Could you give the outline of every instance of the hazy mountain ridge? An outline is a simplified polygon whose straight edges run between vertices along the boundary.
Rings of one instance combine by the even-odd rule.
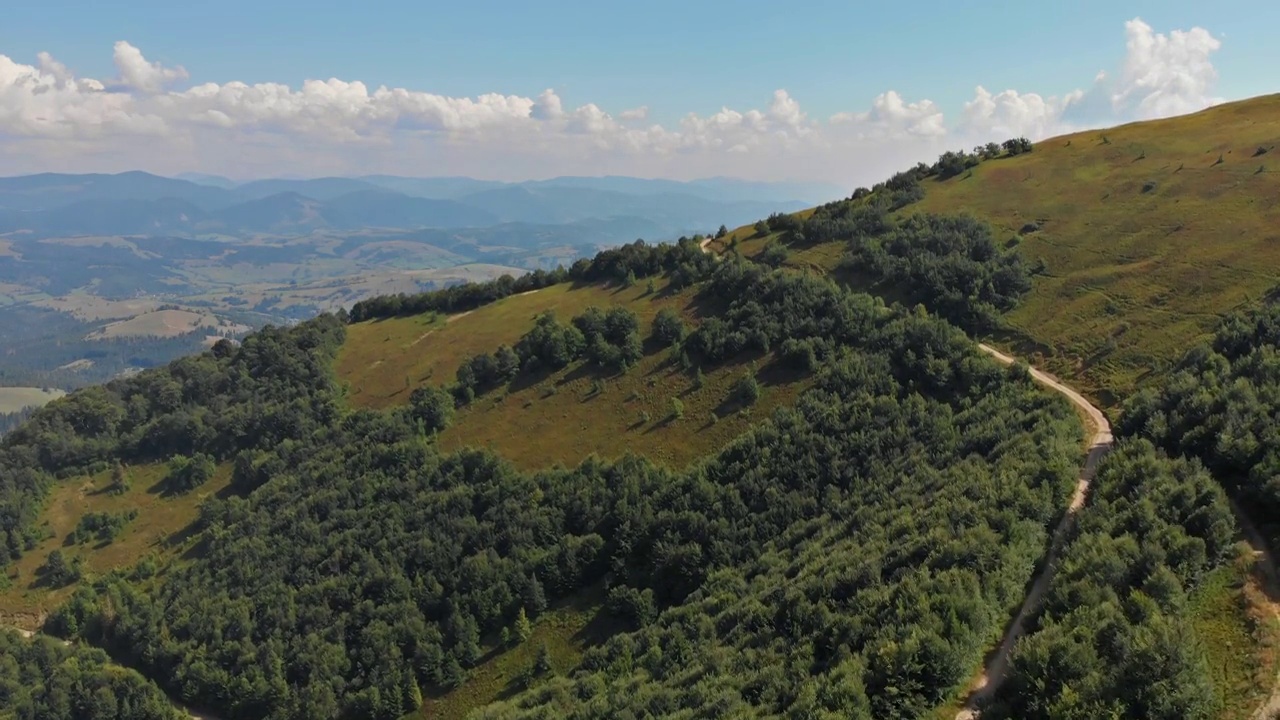
[[[554,225],[638,217],[653,240],[713,229],[721,223],[740,224],[774,212],[793,211],[806,206],[806,200],[785,198],[791,186],[777,186],[775,199],[760,199],[770,183],[743,183],[738,191],[734,181],[712,180],[688,183],[630,178],[565,178],[516,184],[500,184],[461,178],[399,178],[375,175],[365,179],[259,180],[227,188],[225,178],[207,178],[207,185],[135,172],[112,175],[40,175],[0,179],[0,233],[24,232],[43,237],[114,234],[239,235],[262,233],[282,235],[305,234],[319,229],[350,230],[361,228],[474,228],[510,223]]]

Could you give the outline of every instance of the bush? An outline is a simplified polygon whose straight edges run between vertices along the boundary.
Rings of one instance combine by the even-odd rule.
[[[453,396],[441,389],[429,386],[416,389],[411,393],[409,411],[410,416],[421,423],[424,431],[430,435],[444,430],[451,424],[455,409],[455,404]]]
[[[759,398],[761,394],[761,388],[754,374],[749,371],[735,382],[732,393],[734,399],[741,403],[749,405],[755,403]]]
[[[778,242],[771,243],[757,255],[756,260],[765,265],[776,268],[781,266],[785,263],[789,256],[789,251],[785,244]]]
[[[663,308],[655,315],[652,325],[652,337],[663,346],[672,346],[684,339],[687,329],[683,320],[677,312],[669,308]]]
[[[167,490],[175,494],[181,494],[189,492],[204,484],[211,479],[216,469],[213,458],[203,453],[197,453],[190,457],[179,455],[170,460],[168,473],[165,478],[164,483]]]

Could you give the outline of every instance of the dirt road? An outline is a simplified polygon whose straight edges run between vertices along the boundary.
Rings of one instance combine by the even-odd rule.
[[[1069,527],[1079,509],[1083,506],[1099,461],[1111,448],[1113,440],[1110,424],[1105,415],[1080,394],[1047,373],[1031,368],[1030,372],[1035,381],[1063,395],[1085,415],[1094,431],[1075,491],[1066,512],[1054,530],[1047,558],[1040,573],[1035,579],[1016,616],[1007,628],[999,646],[988,658],[981,674],[971,687],[963,709],[956,715],[956,720],[973,720],[980,715],[979,709],[994,693],[1004,678],[1011,652],[1023,633],[1025,621],[1038,609],[1050,582]],[[1015,359],[983,343],[978,347],[1004,365],[1011,365]]]

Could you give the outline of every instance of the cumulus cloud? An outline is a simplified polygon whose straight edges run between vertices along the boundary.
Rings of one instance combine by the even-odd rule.
[[[946,149],[1019,135],[1039,138],[1088,125],[1187,112],[1221,101],[1212,92],[1217,77],[1210,58],[1222,42],[1202,28],[1159,34],[1138,18],[1126,24],[1126,54],[1118,70],[1099,72],[1090,88],[1054,95],[1008,89],[994,92],[981,85],[951,123],[937,103],[890,90],[822,120],[812,118],[799,100],[780,88],[761,107],[685,115],[671,124],[651,123],[648,105],[613,113],[594,103],[570,106],[551,88],[533,97],[492,93],[471,97],[451,97],[413,89],[368,86],[353,79],[308,80],[296,87],[278,83],[190,82],[186,69],[148,60],[139,48],[121,40],[113,49],[117,77],[105,80],[79,76],[45,52],[30,66],[0,54],[0,150],[10,171],[115,171],[139,167],[158,172],[197,170],[233,175],[354,173],[465,174],[510,178],[566,173],[819,178],[850,183],[868,182]]]
[[[1209,57],[1221,48],[1221,41],[1202,28],[1196,27],[1188,31],[1175,30],[1167,34],[1156,33],[1152,27],[1138,17],[1125,24],[1127,55],[1112,100],[1117,112],[1130,113],[1139,118],[1153,118],[1189,112],[1223,101],[1211,93],[1217,79],[1217,73]]]
[[[1022,136],[1037,138],[1068,130],[1063,121],[1065,111],[1084,97],[1084,91],[1077,90],[1060,97],[1054,96],[1044,97],[1036,93],[1020,93],[1014,90],[1007,90],[994,94],[981,86],[977,86],[974,99],[965,103],[963,115],[963,129],[973,134],[1009,137]]]
[[[117,41],[114,46],[113,59],[120,76],[120,87],[147,93],[155,93],[176,82],[188,78],[188,72],[182,67],[167,68],[158,62],[148,62],[138,48],[125,41]]]

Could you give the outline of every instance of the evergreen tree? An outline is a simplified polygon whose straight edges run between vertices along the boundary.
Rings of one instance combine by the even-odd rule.
[[[532,625],[523,607],[521,607],[515,620],[512,633],[514,639],[517,643],[522,644],[530,638],[532,634]]]
[[[524,589],[523,598],[524,607],[528,612],[531,617],[536,618],[542,614],[547,608],[547,600],[544,588],[536,575],[531,575]]]
[[[551,673],[552,667],[549,648],[545,642],[540,645],[534,666],[534,674],[540,676]]]

